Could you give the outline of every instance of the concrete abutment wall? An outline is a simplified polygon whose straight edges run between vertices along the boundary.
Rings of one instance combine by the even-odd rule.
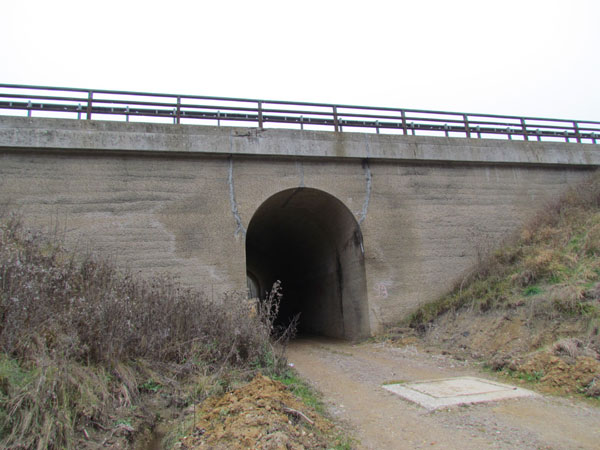
[[[68,244],[85,249],[95,249],[143,275],[168,271],[187,285],[196,286],[215,296],[226,291],[247,289],[247,266],[264,285],[276,272],[266,264],[279,250],[251,253],[252,242],[270,237],[284,241],[282,255],[297,255],[286,261],[289,272],[322,280],[312,285],[295,276],[297,298],[341,299],[345,302],[303,303],[307,331],[349,337],[371,333],[406,316],[420,304],[444,293],[472,267],[481,253],[498,245],[543,205],[583,179],[600,164],[596,145],[393,136],[281,130],[246,129],[2,117],[0,121],[0,204],[9,203],[21,212],[30,226],[64,230]],[[288,205],[298,202],[292,215],[274,213],[295,192]],[[295,259],[315,268],[314,272],[294,266]],[[278,222],[287,231],[278,233]],[[299,305],[290,300],[291,311]]]

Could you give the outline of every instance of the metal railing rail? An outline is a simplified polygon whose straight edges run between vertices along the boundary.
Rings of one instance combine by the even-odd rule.
[[[117,116],[127,121],[132,117],[153,117],[172,120],[173,124],[191,123],[195,121],[238,122],[250,122],[262,129],[272,124],[284,124],[302,129],[306,126],[323,127],[337,132],[359,128],[374,129],[377,133],[395,130],[398,134],[423,135],[440,134],[448,137],[485,138],[502,136],[509,139],[536,140],[562,140],[572,142],[597,144],[600,137],[600,122],[592,121],[453,112],[383,107],[373,107],[337,104],[171,94],[9,84],[0,84],[0,111],[25,111],[30,118],[35,110],[50,113],[65,113],[81,119],[90,120],[100,115],[104,118]]]

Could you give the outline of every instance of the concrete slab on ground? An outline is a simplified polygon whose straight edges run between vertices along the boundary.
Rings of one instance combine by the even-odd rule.
[[[458,377],[443,379],[408,383],[386,384],[383,388],[407,400],[418,404],[430,410],[459,405],[463,405],[523,397],[529,397],[537,395],[531,391],[517,387],[474,377]]]

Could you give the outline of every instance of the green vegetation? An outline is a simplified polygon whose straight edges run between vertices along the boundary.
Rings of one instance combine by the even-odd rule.
[[[534,295],[540,294],[542,291],[540,287],[536,285],[531,285],[533,286],[528,286],[523,290],[523,294],[526,298],[527,297]]]
[[[259,305],[251,305],[240,295],[231,294],[214,301],[195,291],[183,288],[167,276],[145,280],[120,272],[110,263],[91,255],[81,258],[40,235],[24,229],[17,217],[8,216],[0,220],[0,448],[94,448],[119,439],[130,443],[136,420],[152,426],[158,415],[156,401],[183,407],[252,377],[259,370],[277,375],[286,364],[281,345],[291,331],[277,334],[273,324],[281,289],[276,286],[271,297]],[[145,408],[143,403],[150,398],[154,399],[151,407]]]
[[[303,379],[299,378],[295,371],[291,370],[287,370],[280,374],[273,376],[273,379],[281,382],[289,388],[293,394],[300,398],[305,404],[312,407],[321,414],[325,412],[324,405],[318,393],[306,382]]]
[[[509,368],[503,368],[502,370],[503,374],[507,376],[507,377],[519,379],[532,384],[540,381],[544,376],[546,374],[542,371],[535,371],[531,373],[521,371],[517,370],[513,370]]]
[[[139,386],[140,391],[154,392],[155,393],[159,391],[161,387],[161,384],[157,382],[152,379],[149,379],[149,380]]]
[[[356,441],[355,439],[349,436],[345,435],[340,435],[336,437],[336,442],[333,447],[330,448],[333,450],[351,450],[355,447]]]
[[[299,377],[295,370],[291,369],[287,369],[281,373],[273,376],[273,379],[281,382],[290,389],[291,392],[305,404],[311,407],[321,415],[327,415],[321,395],[303,379]],[[356,440],[349,433],[341,433],[339,434],[329,434],[328,439],[331,443],[330,450],[350,450],[356,446]]]

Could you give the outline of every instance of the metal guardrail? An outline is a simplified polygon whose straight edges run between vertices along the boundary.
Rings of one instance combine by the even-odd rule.
[[[600,122],[589,121],[421,110],[401,108],[373,107],[320,103],[298,102],[122,91],[8,84],[0,84],[0,113],[7,111],[25,111],[30,118],[35,111],[87,120],[95,118],[125,120],[141,117],[152,117],[170,121],[176,124],[209,121],[218,125],[229,122],[247,122],[261,129],[273,126],[333,129],[336,133],[346,130],[371,129],[378,133],[383,132],[408,135],[437,135],[472,138],[504,137],[509,139],[534,140],[562,140],[572,142],[597,144],[600,137]]]

